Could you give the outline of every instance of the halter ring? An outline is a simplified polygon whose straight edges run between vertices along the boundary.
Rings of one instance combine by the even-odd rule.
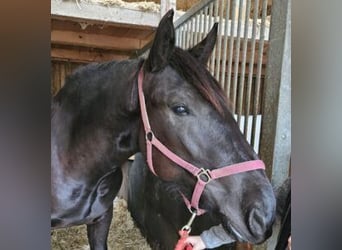
[[[149,132],[148,130],[145,134],[145,138],[146,140],[151,142],[154,136],[153,132],[152,131],[151,129]]]
[[[198,173],[196,177],[197,177],[198,181],[202,181],[203,182],[206,184],[208,184],[212,179],[210,175],[210,170],[208,169],[201,168],[199,173]]]

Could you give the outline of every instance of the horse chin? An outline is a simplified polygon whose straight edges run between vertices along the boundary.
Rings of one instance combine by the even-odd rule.
[[[230,224],[228,223],[230,222],[224,222],[226,223],[222,223],[223,227],[223,228],[229,236],[236,240],[236,241],[241,242],[247,242],[246,238],[245,240],[244,237]]]

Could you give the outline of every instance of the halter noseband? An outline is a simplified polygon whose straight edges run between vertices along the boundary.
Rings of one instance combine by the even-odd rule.
[[[212,180],[227,176],[249,171],[259,169],[266,169],[262,160],[253,160],[230,165],[217,169],[212,170],[201,168],[199,168],[184,160],[170,150],[162,143],[157,139],[152,130],[149,122],[143,90],[143,77],[144,79],[143,67],[140,68],[138,79],[138,87],[139,99],[141,114],[145,132],[147,162],[149,167],[153,174],[157,176],[154,169],[152,159],[152,146],[156,147],[162,154],[175,163],[189,172],[197,178],[197,182],[192,195],[191,202],[182,194],[184,200],[188,208],[193,214],[200,215],[206,212],[204,210],[199,208],[199,201],[206,185]],[[191,208],[195,208],[194,212]]]

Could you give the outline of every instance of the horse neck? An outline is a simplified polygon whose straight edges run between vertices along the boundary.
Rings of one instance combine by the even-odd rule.
[[[110,106],[105,107],[105,110],[99,110],[93,105],[99,105],[93,100],[88,100],[91,104],[84,106],[88,108],[78,110],[75,115],[75,109],[68,109],[68,105],[62,101],[58,102],[54,100],[52,106],[52,115],[51,124],[52,128],[51,137],[51,146],[52,152],[56,157],[58,162],[63,165],[67,165],[76,168],[86,165],[91,165],[107,169],[120,165],[131,155],[138,151],[139,112],[130,109],[124,102],[128,99],[124,96],[130,96],[129,88],[136,83],[133,77],[138,69],[138,61],[131,61],[130,63],[126,62],[121,64],[117,63],[107,69],[115,79],[111,79],[111,84],[115,84],[115,91],[110,90],[112,95],[110,100],[105,100]],[[80,122],[82,116],[86,116],[89,110],[97,110],[96,114],[87,118],[87,123]],[[92,84],[99,95],[108,96],[103,92],[110,91],[105,88],[99,91],[100,85]],[[108,82],[108,71],[107,76],[103,76]],[[101,80],[101,75],[94,79]],[[92,79],[86,79],[87,82],[92,81]],[[69,87],[66,82],[65,88]]]

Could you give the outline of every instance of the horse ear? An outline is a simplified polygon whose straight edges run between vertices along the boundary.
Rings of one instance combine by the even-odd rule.
[[[170,57],[171,56],[175,46],[175,32],[173,24],[173,18],[174,12],[171,8],[164,16],[161,20],[158,26],[154,40],[148,57],[145,63],[145,69],[149,72],[155,72],[160,70],[164,68],[167,64]]]
[[[213,27],[209,33],[207,35],[204,40],[203,40],[192,48],[188,50],[189,53],[200,61],[201,63],[206,64],[211,54],[216,43],[217,37],[218,23],[215,23]]]

